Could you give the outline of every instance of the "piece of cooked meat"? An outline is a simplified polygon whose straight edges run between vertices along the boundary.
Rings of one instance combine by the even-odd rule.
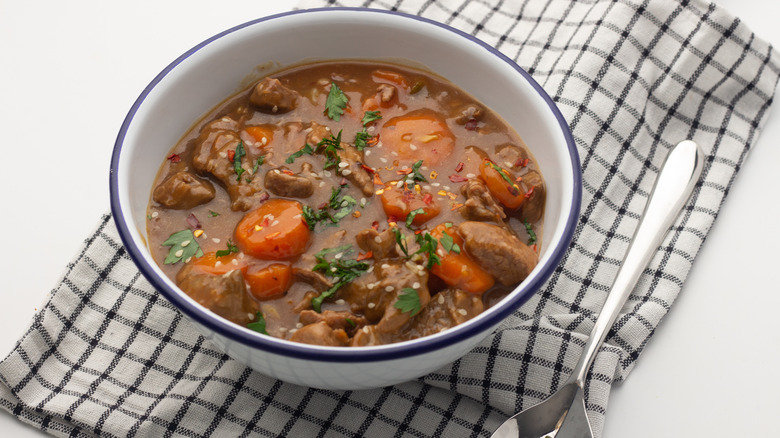
[[[311,166],[304,162],[301,173],[295,174],[283,166],[279,168],[269,170],[265,176],[265,188],[274,194],[278,196],[298,198],[306,198],[311,196],[315,190],[312,181],[304,175],[311,173]]]
[[[234,168],[234,162],[230,160],[231,152],[235,154],[239,144],[243,144],[238,132],[239,126],[237,122],[229,118],[225,117],[205,125],[197,138],[192,161],[195,168],[199,173],[212,175],[219,180],[226,189],[232,201],[231,208],[235,211],[246,211],[267,199],[269,195],[264,189],[261,178],[251,176],[252,167],[248,164],[255,161],[259,155],[252,152],[250,147],[243,147],[247,156],[242,159],[244,172],[240,180]]]
[[[395,237],[389,228],[381,233],[372,228],[359,231],[355,236],[358,246],[364,251],[371,251],[373,254],[373,259],[376,261],[387,259],[400,257],[396,247]]]
[[[171,209],[190,209],[210,201],[215,197],[215,190],[213,186],[209,181],[198,178],[190,172],[184,171],[179,171],[165,179],[163,182],[156,187],[153,193],[153,200]]]
[[[340,174],[354,185],[360,189],[364,196],[369,197],[373,196],[374,192],[374,188],[373,177],[363,167],[364,157],[363,152],[359,151],[352,145],[342,141],[336,153],[340,162],[347,163],[344,165],[339,165],[334,171]],[[311,129],[307,135],[306,142],[318,152],[325,148],[317,147],[324,139],[332,138],[332,132],[325,126],[312,122]]]
[[[343,329],[333,329],[324,321],[319,321],[302,327],[298,329],[291,335],[290,340],[296,342],[316,345],[331,346],[349,346],[349,339],[346,333]]]
[[[294,109],[299,96],[297,92],[286,87],[277,79],[266,77],[259,82],[254,88],[250,97],[250,102],[263,112],[270,113],[285,113]]]
[[[323,321],[334,329],[341,329],[349,334],[367,324],[366,318],[346,311],[342,311],[324,310],[320,313],[312,310],[305,310],[300,312],[299,321],[302,325],[307,325]]]
[[[542,177],[537,171],[531,170],[522,176],[520,183],[521,188],[526,194],[526,198],[521,207],[521,220],[525,220],[530,223],[534,223],[540,220],[544,213],[546,191]]]
[[[466,199],[459,211],[464,218],[468,220],[481,221],[492,221],[498,223],[502,223],[506,216],[503,209],[490,194],[488,188],[482,180],[475,178],[471,178],[462,185],[460,192]]]
[[[411,339],[434,334],[462,323],[481,313],[485,309],[480,295],[471,294],[458,289],[448,288],[431,297],[431,301],[413,320],[404,334],[404,338]]]
[[[254,320],[254,316],[259,308],[256,302],[250,297],[245,284],[242,272],[237,269],[223,275],[218,275],[202,272],[196,265],[186,264],[177,274],[177,285],[194,300],[218,315],[241,325],[245,325]]]
[[[538,258],[535,252],[522,242],[513,234],[507,230],[498,226],[482,222],[469,221],[459,224],[458,233],[464,238],[465,251],[481,266],[492,275],[502,284],[507,286],[517,284],[527,277],[531,271],[537,264]]]

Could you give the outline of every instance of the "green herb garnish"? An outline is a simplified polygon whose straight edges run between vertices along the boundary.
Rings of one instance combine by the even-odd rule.
[[[333,286],[329,289],[320,293],[320,295],[311,300],[312,306],[315,311],[320,312],[322,303],[325,299],[333,295],[344,285],[352,281],[367,271],[370,266],[368,263],[358,261],[354,259],[346,259],[342,256],[352,251],[351,250],[351,244],[336,248],[327,248],[314,255],[318,263],[313,268],[314,271],[320,271],[336,280]],[[329,261],[325,258],[325,254],[338,253],[342,255]]]
[[[307,143],[308,144],[305,144],[303,148],[295,152],[288,157],[285,161],[287,164],[291,164],[295,161],[294,160],[300,157],[305,154],[310,155],[312,155],[314,152],[313,148]]]
[[[411,211],[407,216],[406,220],[406,224],[407,228],[411,229],[414,218],[419,214],[425,214],[425,210],[422,208],[418,208],[416,209]]]
[[[326,101],[326,113],[329,118],[335,121],[339,121],[342,114],[343,114],[348,102],[348,98],[338,86],[334,83],[332,83]]]
[[[519,188],[513,180],[509,176],[506,170],[491,161],[486,161],[485,165],[491,167],[498,172],[503,179],[510,185],[510,192],[513,196],[519,194]]]
[[[356,323],[351,319],[347,317],[346,316],[345,321],[352,327],[356,327]]]
[[[342,149],[341,146],[341,139],[342,131],[340,130],[336,137],[331,134],[331,138],[324,138],[319,142],[318,142],[316,151],[325,155],[326,159],[326,162],[323,168],[326,169],[336,166],[340,163],[340,158],[338,155],[337,151]]]
[[[194,256],[199,257],[203,256],[203,252],[198,244],[192,231],[188,229],[173,233],[167,240],[162,243],[162,246],[170,246],[171,248],[163,263],[166,264],[172,264],[181,261],[187,261]]]
[[[266,321],[262,313],[258,311],[256,314],[256,321],[249,323],[245,326],[251,330],[258,332],[262,334],[268,335],[266,328]]]
[[[228,238],[227,245],[227,250],[220,250],[216,251],[215,256],[218,257],[222,257],[227,256],[233,253],[238,253],[239,251],[238,247],[232,243],[233,242],[229,239]]]
[[[413,164],[411,176],[414,181],[424,182],[428,182],[427,181],[420,171],[420,167],[422,166],[423,162],[423,160],[419,160]]]
[[[209,209],[208,216],[211,217],[215,217],[220,216],[220,214],[214,211],[210,210]]]
[[[393,306],[403,312],[410,312],[412,317],[420,312],[422,308],[418,291],[412,288],[403,288],[398,296],[396,301]]]
[[[439,240],[439,242],[445,250],[449,253],[453,253],[460,254],[461,250],[458,244],[456,244],[451,236],[445,231],[443,231],[442,236]]]
[[[394,226],[390,228],[392,233],[394,234],[396,243],[397,243],[406,257],[409,257],[408,249],[406,239],[402,232],[399,228]]]
[[[233,164],[234,170],[237,175],[237,181],[241,182],[241,176],[245,171],[241,165],[242,158],[247,155],[246,154],[242,140],[238,144],[236,147],[235,152],[233,159]]]
[[[537,239],[536,233],[534,231],[532,225],[531,226],[527,220],[525,220],[524,223],[525,228],[529,236],[528,245],[532,245],[536,243]]]
[[[438,240],[429,233],[428,232],[416,235],[416,240],[420,248],[416,253],[419,254],[427,254],[428,256],[427,269],[431,269],[435,263],[436,264],[441,265],[441,261],[436,251],[438,247]]]
[[[264,156],[262,155],[258,157],[254,165],[253,169],[252,174],[256,174],[259,168],[264,162]]]
[[[374,121],[378,120],[382,118],[380,111],[366,111],[362,119],[362,123],[364,127],[368,125],[370,123]]]
[[[313,232],[317,223],[328,220],[331,225],[338,223],[342,219],[352,213],[356,205],[358,205],[358,201],[349,195],[340,196],[343,186],[333,187],[328,204],[316,210],[306,205],[303,206],[303,217],[309,227]]]

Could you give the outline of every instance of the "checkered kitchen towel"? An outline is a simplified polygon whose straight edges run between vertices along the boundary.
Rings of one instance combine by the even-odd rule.
[[[530,406],[550,395],[571,372],[624,254],[658,170],[671,146],[689,137],[704,147],[708,156],[703,175],[690,203],[644,274],[596,360],[588,383],[587,408],[597,434],[601,432],[611,383],[625,378],[664,314],[669,311],[735,177],[763,124],[778,82],[778,53],[727,12],[703,1],[435,0],[331,1],[333,6],[364,6],[393,9],[438,20],[472,34],[497,47],[531,73],[556,101],[571,127],[581,156],[585,191],[573,246],[546,286],[467,356],[417,381],[370,391],[346,392],[315,390],[283,383],[247,369],[206,342],[187,321],[146,282],[125,253],[110,217],[104,218],[15,349],[0,365],[0,405],[24,421],[59,436],[283,436],[454,437],[489,436],[507,414]],[[325,0],[307,0],[301,7],[325,6]]]

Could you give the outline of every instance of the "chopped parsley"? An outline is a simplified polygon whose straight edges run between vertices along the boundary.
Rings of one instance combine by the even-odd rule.
[[[241,164],[242,159],[246,154],[243,143],[243,141],[239,141],[238,145],[236,146],[235,153],[233,159],[233,164],[234,170],[237,175],[237,181],[241,182],[241,177],[245,170]]]
[[[362,121],[363,126],[367,126],[370,123],[374,121],[378,120],[382,118],[380,111],[366,111],[363,116]]]
[[[356,327],[356,323],[351,319],[347,317],[346,316],[345,321],[352,327]]]
[[[438,247],[438,240],[429,233],[428,232],[416,235],[416,240],[420,248],[416,253],[419,254],[428,254],[428,261],[426,267],[427,269],[431,269],[435,264],[441,265],[441,260],[436,251]]]
[[[422,166],[423,162],[423,160],[419,160],[413,164],[412,169],[411,177],[414,181],[423,182],[427,182],[426,178],[424,177],[420,171],[420,167]]]
[[[208,216],[211,217],[216,217],[221,215],[217,212],[210,210],[209,209]]]
[[[439,240],[439,242],[445,250],[449,253],[453,253],[460,254],[461,250],[458,244],[456,244],[451,236],[445,231],[443,231],[442,236]]]
[[[268,335],[266,328],[266,321],[262,313],[258,311],[256,314],[256,321],[248,323],[246,327],[254,331],[258,332],[262,334]]]
[[[336,137],[331,134],[331,138],[324,138],[319,142],[317,144],[317,152],[324,154],[326,158],[326,162],[323,168],[326,169],[336,166],[340,163],[340,158],[338,155],[337,150],[341,150],[341,139],[342,131],[340,130]]]
[[[532,225],[531,226],[527,220],[525,220],[524,223],[525,228],[529,236],[528,245],[532,245],[536,243],[537,239],[536,233],[534,231]]]
[[[326,113],[329,118],[335,121],[339,121],[342,114],[343,114],[348,102],[348,98],[336,84],[332,82],[331,87],[326,100]]]
[[[163,263],[166,264],[172,264],[181,261],[187,261],[194,256],[199,257],[203,256],[203,253],[191,229],[186,229],[174,233],[166,240],[161,244],[164,246],[170,246],[171,248]]]
[[[425,214],[425,210],[422,208],[418,208],[416,209],[411,211],[407,216],[406,220],[406,224],[407,228],[411,229],[415,217],[419,214]]]
[[[288,157],[285,161],[287,164],[291,164],[295,161],[294,160],[300,157],[305,154],[310,155],[312,155],[314,152],[313,148],[307,143],[308,144],[305,144],[303,148],[296,152],[295,152]]]
[[[338,223],[342,219],[352,213],[356,205],[358,205],[358,201],[349,195],[340,196],[343,186],[332,188],[331,196],[328,203],[319,209],[315,210],[309,206],[303,205],[303,217],[309,227],[313,232],[317,223],[327,220],[330,221],[331,225]]]
[[[406,313],[411,313],[411,316],[414,316],[420,312],[422,308],[418,291],[412,288],[403,288],[396,301],[394,307]]]
[[[313,309],[319,313],[321,309],[322,302],[327,298],[333,295],[344,285],[359,277],[369,269],[370,265],[364,262],[358,261],[354,259],[346,259],[342,256],[349,253],[353,250],[351,244],[336,248],[326,248],[314,255],[317,263],[313,268],[314,271],[322,271],[325,275],[335,278],[334,286],[325,291],[321,292],[319,296],[312,298],[311,302]],[[334,253],[341,256],[330,261],[324,256]]]
[[[216,251],[215,256],[218,257],[222,257],[227,256],[233,253],[238,253],[239,251],[237,246],[233,244],[231,240],[229,239],[228,238],[227,245],[227,249],[225,250],[220,250]]]

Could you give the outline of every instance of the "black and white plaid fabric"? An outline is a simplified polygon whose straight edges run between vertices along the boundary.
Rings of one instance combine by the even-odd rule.
[[[580,221],[566,258],[543,289],[474,350],[460,360],[417,381],[371,391],[347,392],[316,390],[283,383],[256,373],[231,359],[197,334],[193,326],[147,283],[125,253],[110,217],[104,217],[20,342],[0,366],[0,405],[23,421],[58,436],[148,436],[439,437],[488,436],[508,414],[527,407],[549,396],[571,372],[621,261],[658,170],[670,147],[685,138],[696,140],[707,152],[703,181],[641,279],[588,376],[587,405],[596,433],[600,436],[611,383],[626,377],[662,317],[669,311],[735,177],[759,133],[773,97],[779,73],[778,53],[727,12],[704,1],[570,0],[376,0],[306,0],[300,7],[359,6],[394,9],[431,18],[469,32],[501,50],[532,74],[558,104],[571,127],[581,156],[585,190]]]

